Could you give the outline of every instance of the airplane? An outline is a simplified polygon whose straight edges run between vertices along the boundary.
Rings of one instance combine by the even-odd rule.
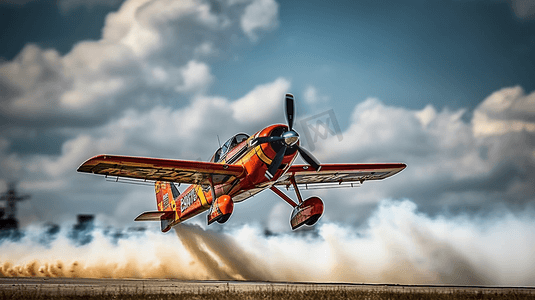
[[[207,220],[208,226],[214,222],[225,223],[234,211],[234,204],[245,200],[268,188],[293,207],[290,219],[291,229],[295,230],[303,225],[312,226],[317,222],[324,212],[323,200],[314,196],[303,201],[298,185],[307,189],[315,187],[334,187],[357,186],[367,180],[381,180],[400,172],[407,166],[403,163],[357,164],[322,164],[308,151],[300,146],[299,134],[294,130],[294,95],[285,94],[285,109],[287,125],[277,124],[269,126],[250,136],[244,133],[238,133],[226,141],[214,154],[209,162],[112,155],[99,155],[89,159],[79,166],[78,172],[90,173],[118,179],[137,180],[144,182],[154,182],[157,206],[157,210],[145,212],[136,217],[134,221],[160,221],[162,232],[167,232],[174,226],[207,210]],[[281,191],[278,187],[294,188],[298,202],[294,201]],[[175,183],[191,184],[181,194]],[[292,164],[299,154],[307,164]]]

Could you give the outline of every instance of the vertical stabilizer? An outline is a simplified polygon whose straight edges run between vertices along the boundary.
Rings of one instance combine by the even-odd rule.
[[[158,181],[155,184],[155,189],[157,205],[158,211],[168,212],[160,217],[161,227],[162,232],[167,232],[179,220],[180,216],[180,209],[176,209],[180,207],[180,194],[174,183]]]
[[[176,211],[176,208],[180,206],[180,203],[177,203],[180,194],[178,190],[174,184],[167,182],[157,181],[155,184],[155,189],[157,205],[158,211]]]
[[[173,197],[175,200],[176,202],[176,200],[180,194],[180,193],[175,184],[171,183],[170,184]]]

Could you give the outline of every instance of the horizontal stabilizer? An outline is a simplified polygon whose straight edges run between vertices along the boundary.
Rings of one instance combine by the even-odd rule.
[[[174,215],[174,211],[150,211],[148,212],[144,212],[134,219],[134,221],[159,221],[162,219],[167,219],[172,216],[173,213]]]

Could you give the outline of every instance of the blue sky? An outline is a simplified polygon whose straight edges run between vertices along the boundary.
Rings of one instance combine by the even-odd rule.
[[[283,94],[292,92],[297,100],[296,126],[304,144],[322,163],[403,162],[409,166],[402,173],[380,182],[365,182],[360,188],[302,191],[304,198],[315,194],[325,201],[325,212],[316,229],[317,247],[308,260],[327,253],[323,250],[341,246],[343,249],[366,248],[364,252],[346,253],[352,271],[320,280],[390,281],[382,275],[397,267],[387,264],[376,275],[374,269],[359,270],[363,262],[395,261],[400,252],[391,251],[391,242],[414,264],[416,282],[478,284],[534,285],[532,243],[535,240],[535,2],[531,0],[325,1],[227,0],[0,0],[0,193],[6,190],[10,182],[18,181],[19,191],[33,197],[19,205],[19,219],[25,229],[48,222],[73,224],[76,214],[95,214],[100,225],[121,228],[137,225],[132,220],[143,211],[155,210],[155,199],[152,187],[107,183],[102,177],[75,173],[82,161],[101,153],[208,161],[217,148],[217,136],[223,141],[239,131],[251,134],[273,123],[284,123]],[[265,249],[257,246],[274,243],[309,251],[310,241],[288,232],[291,208],[268,190],[236,206],[232,218],[226,224],[206,226],[204,215],[189,220],[183,231],[214,237],[212,230],[234,233],[239,244],[262,256]],[[340,126],[339,135],[327,135],[314,142],[304,139],[306,127],[300,122],[332,110]],[[449,266],[457,263],[475,267],[462,276],[452,275]],[[280,266],[294,260],[271,249],[273,257],[283,257]],[[401,272],[392,282],[408,282]],[[267,228],[275,237],[258,237]],[[152,240],[171,239],[173,235],[153,236]],[[145,225],[158,234],[159,223]],[[289,277],[268,276],[267,279],[288,280]],[[135,241],[134,249],[150,243]],[[496,242],[508,241],[494,252]],[[372,270],[365,278],[353,275]],[[470,282],[470,274],[482,275]],[[18,254],[11,250],[13,263]]]

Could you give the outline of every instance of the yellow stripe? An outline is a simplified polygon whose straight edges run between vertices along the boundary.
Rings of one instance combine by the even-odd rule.
[[[202,206],[205,207],[209,207],[209,205],[206,198],[203,190],[201,186],[197,186],[196,189],[197,194],[200,200]]]
[[[273,160],[266,156],[262,149],[261,145],[258,145],[255,149],[257,156],[265,163],[269,165],[271,164],[272,161]]]
[[[239,160],[235,163],[238,164],[243,164],[248,161],[255,155],[256,155],[256,152],[251,150],[255,150],[253,149],[255,148],[248,150],[246,154]]]

